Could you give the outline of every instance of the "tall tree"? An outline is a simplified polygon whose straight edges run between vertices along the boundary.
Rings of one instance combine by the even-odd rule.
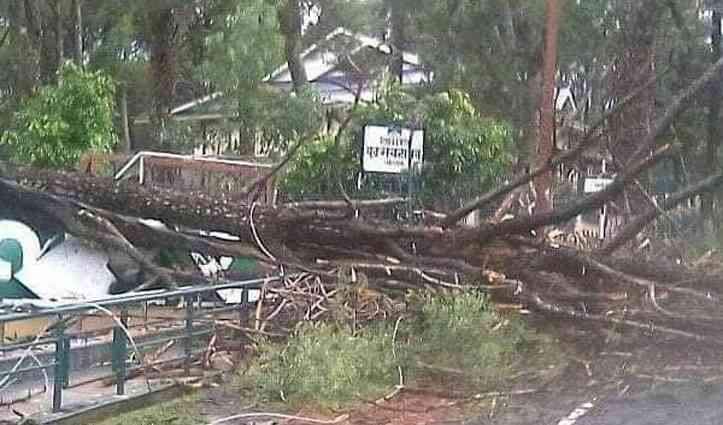
[[[79,66],[83,66],[83,16],[82,12],[83,0],[73,0],[72,3],[73,18],[74,52],[74,60]]]
[[[403,53],[406,48],[406,40],[405,31],[407,24],[407,9],[401,0],[388,0],[389,37],[389,42],[392,47],[392,57],[390,69],[391,76],[403,83]]]
[[[710,87],[710,100],[707,125],[708,137],[706,148],[705,170],[706,174],[712,174],[716,169],[720,167],[719,162],[718,152],[721,141],[721,125],[720,121],[721,103],[721,79],[717,79]],[[711,19],[712,26],[711,47],[711,59],[713,63],[717,62],[721,57],[721,47],[722,19],[720,5],[716,5],[712,10]],[[716,230],[716,220],[714,220],[714,211],[715,193],[710,193],[703,196],[701,205],[702,209],[703,227],[706,232],[712,232]]]
[[[551,160],[554,152],[555,110],[555,94],[557,63],[557,42],[559,26],[559,7],[558,0],[547,0],[547,17],[545,31],[545,48],[543,58],[543,79],[541,112],[539,138],[537,145],[537,165],[542,166]],[[553,184],[553,176],[552,171],[544,172],[535,182],[537,213],[548,213],[553,210],[552,188]]]
[[[147,17],[148,32],[150,47],[150,70],[153,93],[153,106],[152,121],[156,128],[157,136],[162,146],[166,146],[169,142],[165,137],[165,128],[168,116],[173,106],[174,94],[177,77],[177,58],[176,43],[177,29],[173,7],[159,7],[149,9]]]
[[[302,12],[300,0],[285,0],[280,3],[278,10],[278,19],[281,33],[284,38],[284,46],[285,58],[289,68],[295,91],[299,93],[308,81],[306,70],[300,56],[302,45]]]
[[[655,60],[656,56],[655,46],[658,20],[663,9],[657,0],[645,0],[636,2],[619,1],[617,5],[620,22],[620,39],[622,51],[617,57],[614,64],[613,98],[622,99],[633,90],[644,85],[655,74],[656,66]],[[650,132],[654,118],[656,87],[649,84],[639,99],[627,109],[625,114],[619,115],[614,122],[615,135],[610,147],[615,160],[623,165],[640,158],[634,158],[633,153],[637,151],[641,141],[646,139],[646,135]]]

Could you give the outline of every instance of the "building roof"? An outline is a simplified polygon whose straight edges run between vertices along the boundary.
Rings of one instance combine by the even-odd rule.
[[[339,26],[318,42],[304,50],[300,55],[309,83],[321,96],[324,104],[337,104],[352,103],[355,99],[358,91],[362,101],[373,101],[376,94],[376,84],[383,71],[387,69],[391,59],[391,47],[382,40],[353,32]],[[234,114],[228,112],[228,102],[222,92],[216,92],[180,105],[172,109],[169,113],[178,121],[195,121],[231,118]],[[423,66],[418,55],[407,51],[403,52],[402,83],[408,85],[421,85],[431,81],[432,73]],[[288,92],[294,89],[288,64],[283,64],[263,78],[262,82],[273,88]],[[147,116],[137,117],[135,122],[142,124],[151,122]]]

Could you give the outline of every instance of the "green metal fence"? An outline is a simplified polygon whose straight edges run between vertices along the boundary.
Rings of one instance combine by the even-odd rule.
[[[131,373],[148,366],[157,367],[173,363],[184,368],[186,375],[190,374],[193,363],[205,349],[208,339],[219,331],[216,327],[218,317],[234,317],[239,321],[245,320],[244,307],[249,305],[248,290],[259,289],[266,283],[278,281],[281,277],[274,277],[213,286],[183,288],[176,290],[153,291],[127,294],[89,303],[63,305],[58,307],[0,315],[0,328],[4,329],[6,324],[37,319],[50,320],[47,328],[30,341],[6,343],[0,338],[0,352],[4,357],[8,353],[20,354],[5,360],[5,370],[0,370],[0,394],[30,375],[48,372],[52,374],[52,412],[60,412],[63,402],[63,389],[101,380],[114,379],[116,394],[123,395],[126,391],[126,383]],[[104,334],[112,334],[109,350],[96,349],[103,353],[96,361],[111,363],[111,372],[85,380],[72,367],[74,352],[71,348],[73,343]],[[182,315],[169,321],[165,319],[153,320],[147,317],[134,325],[129,323],[129,310],[141,306],[147,315],[149,303],[170,301],[177,303],[182,300],[185,307]],[[164,345],[182,341],[179,355],[150,365],[141,361],[140,357]],[[113,326],[97,328],[87,332],[74,330],[72,325],[84,317],[97,316],[99,311],[113,319]],[[240,289],[243,293],[239,303],[230,304],[216,300],[201,303],[202,299],[215,296],[219,290]],[[128,340],[134,328],[141,327],[149,328],[157,325],[167,325],[168,329],[154,333],[136,341]],[[39,349],[45,356],[34,355]],[[26,365],[32,360],[35,364],[31,366]],[[136,359],[128,358],[137,354]]]

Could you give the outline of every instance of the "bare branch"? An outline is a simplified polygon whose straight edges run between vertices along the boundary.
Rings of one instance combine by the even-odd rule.
[[[720,183],[723,182],[723,173],[718,173],[689,186],[674,194],[669,197],[657,208],[652,208],[629,223],[624,227],[599,250],[600,254],[607,255],[611,254],[633,238],[649,223],[654,220],[664,211],[670,210],[678,205],[685,200],[704,192],[710,191],[719,187]]]
[[[517,177],[510,182],[496,189],[486,193],[476,198],[457,210],[451,213],[441,223],[446,226],[451,226],[473,211],[481,208],[495,201],[553,168],[575,159],[586,150],[595,146],[601,139],[597,132],[609,119],[621,113],[628,104],[639,96],[647,88],[656,82],[655,76],[616,104],[588,129],[584,137],[576,147],[557,156],[547,163],[535,169],[529,173]]]

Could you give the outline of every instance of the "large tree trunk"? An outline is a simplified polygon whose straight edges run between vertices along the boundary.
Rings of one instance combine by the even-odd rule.
[[[38,79],[39,73],[39,50],[36,44],[37,34],[33,32],[35,28],[29,21],[26,13],[27,9],[24,3],[16,3],[9,8],[10,16],[10,27],[9,44],[11,44],[14,50],[15,65],[17,66],[17,71],[13,73],[14,78],[13,85],[15,92],[17,98],[22,98],[31,94],[39,83]]]
[[[710,100],[708,116],[708,137],[706,149],[705,168],[705,173],[709,175],[714,173],[720,167],[718,159],[718,151],[721,140],[721,125],[720,121],[721,101],[721,79],[717,79],[711,84],[710,91]],[[715,234],[718,226],[717,222],[714,218],[714,206],[716,197],[716,193],[710,193],[702,198],[702,225],[704,233],[709,234]],[[721,57],[721,41],[722,19],[720,10],[714,9],[712,16],[712,59],[713,63],[717,62]]]
[[[79,66],[83,66],[83,19],[82,10],[83,0],[73,0],[72,4],[74,20],[73,30],[74,32],[74,60]]]
[[[543,79],[541,117],[539,137],[537,144],[537,163],[539,167],[552,159],[554,151],[555,111],[555,87],[557,63],[557,41],[559,22],[559,8],[557,0],[547,0],[547,20],[545,32],[545,45],[543,59]],[[553,172],[551,170],[538,177],[535,182],[536,202],[536,213],[549,213],[553,208],[553,197],[552,193],[553,179]]]
[[[82,175],[21,169],[15,176],[16,182],[0,179],[0,201],[23,212],[24,221],[43,220],[76,236],[94,241],[109,249],[125,252],[150,276],[172,288],[178,282],[206,282],[201,276],[162,268],[152,263],[135,246],[160,247],[258,259],[271,265],[283,264],[293,269],[331,278],[351,269],[352,275],[377,288],[441,288],[445,290],[475,289],[489,292],[494,300],[511,301],[552,314],[564,313],[577,319],[615,322],[616,318],[623,317],[627,326],[642,328],[654,323],[656,330],[687,338],[704,339],[716,335],[723,320],[715,303],[720,273],[708,274],[640,262],[636,265],[602,256],[591,256],[569,249],[554,248],[523,238],[513,238],[517,228],[504,227],[495,243],[474,244],[467,248],[453,248],[461,233],[476,233],[473,229],[461,227],[445,230],[433,224],[406,226],[365,218],[370,210],[403,203],[403,199],[348,202],[344,201],[294,203],[277,207],[250,205],[238,200],[164,191]],[[679,298],[690,298],[714,308],[704,323],[662,310],[657,304],[655,291]],[[693,196],[720,183],[723,176],[718,175],[681,194],[676,199]],[[695,287],[682,287],[675,276],[697,283]],[[651,300],[658,310],[644,309],[647,300]],[[416,251],[407,250],[410,241],[417,243]],[[166,223],[149,222],[149,217]],[[582,310],[576,309],[582,302],[586,307]],[[355,210],[363,212],[355,219]]]
[[[128,109],[128,102],[127,95],[128,89],[124,83],[121,87],[120,110],[121,117],[122,137],[119,152],[126,153],[131,152],[132,148],[132,144],[130,134],[130,129]]]
[[[523,130],[518,140],[517,146],[518,154],[519,169],[522,170],[533,167],[535,162],[540,129],[540,109],[542,102],[542,75],[541,68],[539,68],[531,74],[526,82],[526,94],[523,104],[524,115],[522,121]]]
[[[176,27],[172,8],[154,9],[152,8],[148,13],[149,31],[151,35],[150,47],[151,55],[151,75],[153,95],[153,112],[151,120],[156,131],[156,140],[165,148],[171,142],[166,138],[165,129],[170,112],[173,106],[175,87],[177,77],[176,60]]]
[[[648,81],[655,72],[654,64],[656,24],[660,8],[657,0],[644,0],[623,4],[621,12],[626,14],[621,23],[621,33],[623,49],[614,66],[615,78],[613,84],[613,97],[617,99],[623,98],[626,94]],[[640,144],[652,130],[654,116],[655,86],[649,86],[637,102],[629,108],[626,113],[617,117],[613,123],[613,142],[610,148],[617,163],[624,165],[640,159],[632,155],[639,150]],[[646,148],[648,152],[653,148],[652,144]]]
[[[64,39],[65,35],[64,31],[63,14],[62,4],[60,0],[56,0],[55,3],[54,17],[55,21],[56,52],[57,62],[57,67],[60,68],[64,61]]]
[[[390,18],[390,41],[392,48],[392,59],[390,69],[390,74],[401,83],[403,83],[403,53],[406,46],[405,28],[406,24],[406,12],[403,6],[399,0],[390,0],[389,14]]]
[[[284,46],[285,56],[291,76],[295,92],[299,93],[308,82],[308,80],[305,67],[300,56],[301,51],[302,23],[301,5],[299,0],[285,0],[279,9],[278,13],[281,32],[284,38]]]

